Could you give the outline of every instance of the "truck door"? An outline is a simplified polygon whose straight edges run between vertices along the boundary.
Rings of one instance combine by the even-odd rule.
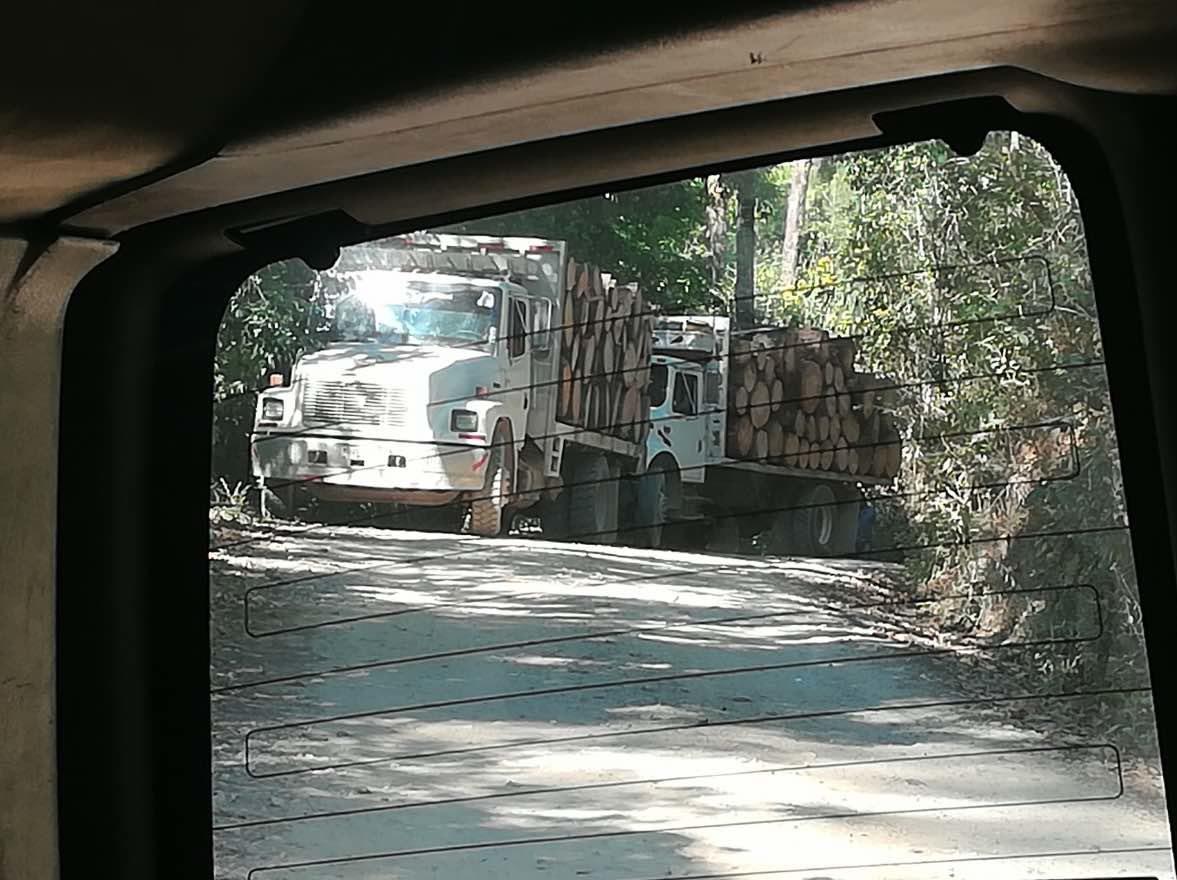
[[[706,463],[718,463],[724,456],[726,412],[723,400],[722,374],[720,364],[716,361],[707,363],[704,369],[703,380],[704,385],[702,411],[707,424],[705,443]]]
[[[705,477],[706,441],[710,415],[703,413],[701,404],[702,382],[702,372],[697,365],[685,366],[677,366],[673,372],[672,401],[674,443],[679,463],[681,479],[685,482],[703,482]]]
[[[515,440],[517,444],[522,441],[532,398],[530,311],[530,304],[527,296],[511,294],[507,301],[505,334],[499,362],[503,364],[501,388],[496,391],[496,395],[513,415],[513,422],[517,425]]]

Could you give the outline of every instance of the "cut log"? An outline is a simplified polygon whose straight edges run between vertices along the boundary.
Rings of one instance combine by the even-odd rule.
[[[772,420],[767,427],[767,456],[771,461],[778,462],[781,458],[784,452],[784,430],[778,422]]]
[[[756,431],[749,417],[743,417],[738,421],[736,430],[737,452],[737,457],[746,459],[753,450]]]
[[[572,378],[572,367],[566,363],[561,366],[561,377],[558,413],[561,418],[567,418],[570,414],[572,391],[573,387]]]
[[[802,409],[796,409],[792,429],[794,434],[800,437],[806,435],[807,423],[807,417],[805,413]]]
[[[597,427],[598,417],[599,395],[597,385],[591,382],[587,384],[583,408],[585,415],[585,425],[590,428]]]
[[[821,449],[819,463],[820,470],[828,470],[832,467],[835,457],[833,444],[827,439],[821,443]]]
[[[833,386],[835,378],[835,365],[833,361],[827,360],[823,366],[823,381],[826,386]]]
[[[831,418],[823,414],[818,416],[816,420],[817,426],[817,438],[820,443],[830,439]]]
[[[832,383],[836,391],[840,393],[847,391],[846,390],[845,372],[840,364],[833,369]]]
[[[852,412],[840,419],[842,435],[846,438],[849,445],[854,446],[859,442],[861,435],[861,427],[858,415]]]
[[[799,328],[794,331],[799,351],[799,357],[816,361],[820,363],[824,362],[823,356],[828,357],[828,347],[822,345],[824,340],[828,338],[828,333],[819,329]]]
[[[742,384],[745,389],[750,395],[759,380],[758,373],[754,360],[751,357],[745,364],[743,369]]]
[[[843,417],[839,416],[830,419],[829,430],[829,437],[835,444],[841,439],[843,439],[842,424]]]
[[[847,392],[843,391],[838,393],[836,399],[837,403],[836,407],[838,415],[843,417],[847,416],[851,412],[852,406],[851,395]]]
[[[755,434],[755,439],[754,443],[755,449],[755,457],[757,461],[763,462],[767,461],[769,448],[769,439],[767,430],[757,430]]]
[[[623,424],[632,425],[639,420],[641,414],[641,395],[639,391],[636,387],[629,387],[624,393],[623,398],[621,420]]]
[[[733,368],[733,374],[742,375],[743,368],[752,360],[751,347],[751,342],[745,338],[737,337],[731,340],[730,347],[730,357]]]
[[[780,411],[785,394],[783,382],[778,378],[772,380],[770,392],[771,411],[775,413]]]
[[[571,344],[573,340],[576,321],[575,299],[571,289],[565,291],[563,299],[561,314],[561,328],[563,343],[565,347]]]
[[[634,341],[630,340],[624,347],[623,364],[623,380],[626,386],[632,388],[639,384],[639,360],[638,349]]]
[[[870,445],[862,445],[857,448],[858,468],[858,473],[865,475],[870,475],[873,470],[874,447]]]
[[[770,419],[770,392],[768,386],[763,382],[757,382],[751,392],[749,398],[749,416],[754,427],[758,429],[764,428]]]
[[[797,335],[794,331],[790,330],[785,332],[779,343],[780,350],[778,354],[782,376],[783,379],[796,373],[799,355],[799,349]]]
[[[788,466],[796,466],[800,445],[800,441],[796,433],[788,432],[784,436],[784,442],[783,463]]]
[[[821,400],[823,387],[822,368],[814,361],[807,359],[801,361],[799,365],[799,403],[802,409],[808,414],[815,412]]]
[[[819,442],[820,438],[818,432],[816,417],[811,415],[806,418],[805,438],[812,444]]]
[[[748,405],[749,395],[742,385],[736,388],[734,399],[734,410],[737,415],[742,416],[746,414],[748,410]]]
[[[769,350],[771,343],[768,336],[761,333],[754,336],[752,340],[752,350],[756,361],[757,369],[762,373],[767,373],[770,367],[775,370]]]
[[[862,445],[873,445],[878,442],[880,437],[880,415],[877,411],[862,423]]]
[[[866,374],[861,374],[856,377],[858,389],[857,392],[858,400],[858,404],[865,418],[869,418],[873,415],[875,408],[875,393],[874,389],[875,381],[873,376]]]
[[[834,442],[834,468],[840,472],[846,472],[848,469],[849,455],[849,450],[846,442],[844,438],[839,437]]]
[[[594,336],[589,335],[584,338],[581,350],[581,375],[586,377],[597,372],[596,367],[596,350],[597,344]]]
[[[859,450],[856,448],[848,448],[847,461],[847,465],[846,469],[848,473],[853,474],[859,473]]]
[[[827,386],[822,398],[823,409],[828,416],[832,417],[838,414],[838,396],[831,386]]]
[[[857,343],[855,339],[851,338],[841,338],[836,341],[835,349],[837,353],[839,364],[844,372],[844,376],[848,377],[854,374],[857,349]]]
[[[632,309],[640,294],[635,285],[620,285],[598,267],[569,260],[561,305],[562,323],[557,339],[560,343],[556,415],[562,422],[601,431],[628,440],[642,440],[648,431],[650,337],[652,333],[652,319],[648,316],[634,316]]]

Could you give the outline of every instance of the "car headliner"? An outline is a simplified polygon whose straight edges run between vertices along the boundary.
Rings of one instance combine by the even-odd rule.
[[[299,13],[297,4],[257,0],[251,4],[206,3],[175,7],[166,20],[144,3],[73,9],[67,29],[52,21],[53,5],[12,15],[2,60],[7,93],[0,101],[0,225],[45,224],[108,237],[152,221],[272,193],[437,159],[649,120],[853,87],[996,66],[1015,67],[1081,86],[1145,94],[1177,91],[1177,66],[1170,51],[1177,27],[1169,0],[995,0],[901,0],[775,4],[724,4],[725,24],[673,12],[674,20],[631,11],[621,27],[603,6],[580,22],[560,23],[545,7],[529,18],[515,5],[508,17],[477,6],[469,14],[472,23],[429,21],[428,10],[367,11],[342,20],[322,6]],[[867,118],[858,134],[874,133]]]

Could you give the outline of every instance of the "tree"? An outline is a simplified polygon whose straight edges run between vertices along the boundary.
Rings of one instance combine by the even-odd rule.
[[[786,290],[795,287],[799,256],[799,238],[803,224],[810,178],[816,160],[804,159],[791,164],[787,206],[785,212],[781,251],[781,287]]]
[[[612,272],[621,282],[637,281],[650,301],[669,307],[710,309],[714,305],[711,279],[707,264],[707,193],[704,179],[694,179],[660,186],[610,194],[453,225],[438,231],[469,234],[532,236],[566,241],[573,258],[596,263]]]

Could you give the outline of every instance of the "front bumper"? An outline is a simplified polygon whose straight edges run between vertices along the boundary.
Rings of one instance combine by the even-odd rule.
[[[476,491],[483,488],[489,451],[484,445],[427,442],[411,443],[336,437],[313,437],[277,432],[257,432],[251,438],[252,473],[270,483],[299,482],[312,491],[319,485],[344,488],[396,492]]]

